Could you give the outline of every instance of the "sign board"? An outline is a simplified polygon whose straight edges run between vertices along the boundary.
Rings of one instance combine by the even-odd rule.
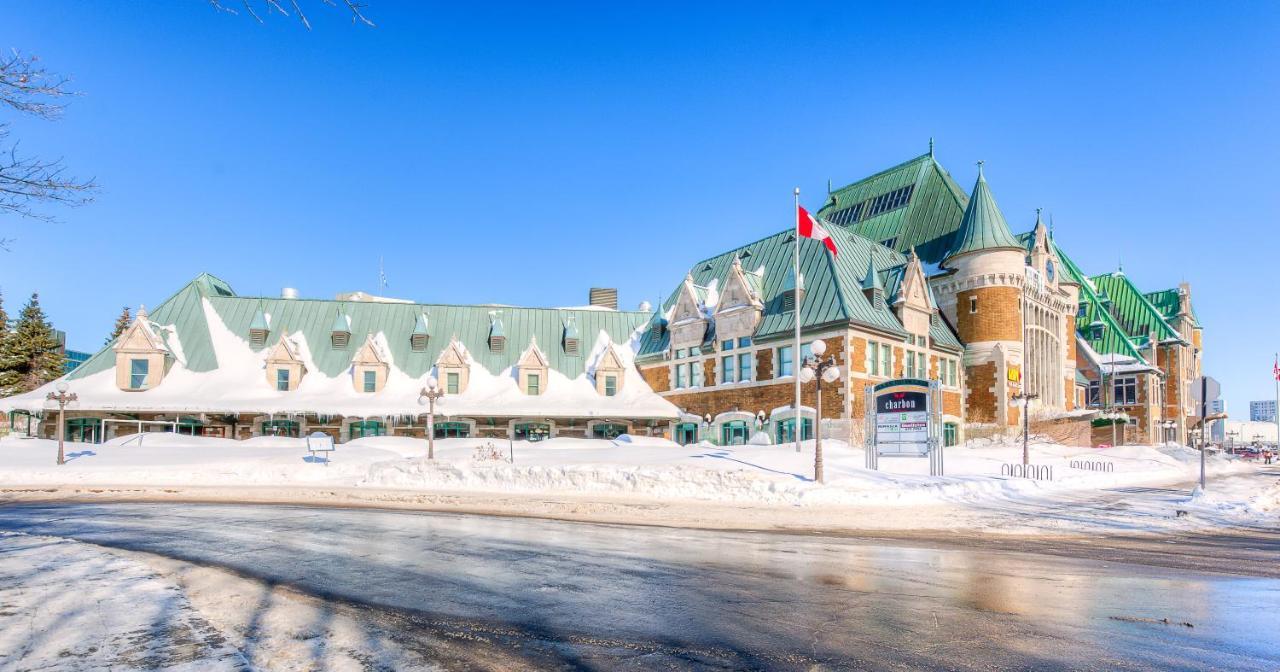
[[[1219,383],[1216,379],[1207,376],[1203,376],[1193,382],[1192,387],[1192,397],[1196,404],[1203,404],[1207,406],[1211,404],[1220,397],[1221,392]],[[1203,400],[1201,399],[1202,391],[1207,391],[1207,398]]]
[[[334,441],[331,436],[322,432],[314,432],[306,437],[307,450],[312,453],[321,452],[330,452],[335,451]]]
[[[916,379],[897,379],[876,385],[873,392],[875,449],[879,455],[902,456],[926,456],[929,452],[931,403],[930,386],[928,381]]]
[[[1014,366],[1008,367],[1007,378],[1009,382],[1021,382],[1022,377],[1020,367]]]

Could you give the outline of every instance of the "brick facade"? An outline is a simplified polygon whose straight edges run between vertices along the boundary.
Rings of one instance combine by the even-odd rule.
[[[997,286],[962,291],[957,293],[957,331],[962,343],[994,341],[1022,342],[1022,325],[1021,314],[1022,292],[1021,288]],[[970,297],[977,297],[977,313],[970,312]]]
[[[998,407],[996,395],[993,390],[996,386],[997,368],[994,362],[981,364],[966,367],[966,379],[968,388],[967,423],[992,423],[996,422]]]

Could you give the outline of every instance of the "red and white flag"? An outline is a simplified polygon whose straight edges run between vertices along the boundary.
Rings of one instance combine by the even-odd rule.
[[[1277,355],[1275,363],[1273,367],[1273,374],[1276,380],[1280,382],[1280,355]]]
[[[837,254],[837,248],[830,234],[816,219],[802,207],[797,205],[797,229],[800,236],[821,241],[833,256]]]

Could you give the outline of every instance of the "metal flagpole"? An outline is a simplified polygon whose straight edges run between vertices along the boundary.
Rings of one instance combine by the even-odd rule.
[[[1276,364],[1273,368],[1273,377],[1276,383],[1276,397],[1277,403],[1276,408],[1275,419],[1277,431],[1276,444],[1273,454],[1280,458],[1280,353],[1276,354]]]
[[[794,190],[794,201],[793,217],[795,221],[795,245],[793,263],[794,331],[794,344],[792,356],[793,361],[792,374],[794,378],[794,390],[795,396],[794,411],[794,428],[796,452],[801,452],[802,423],[801,402],[801,384],[799,375],[801,330],[800,321],[802,294],[801,289],[799,254],[801,235],[799,225],[799,206],[798,199],[800,190],[798,186]]]

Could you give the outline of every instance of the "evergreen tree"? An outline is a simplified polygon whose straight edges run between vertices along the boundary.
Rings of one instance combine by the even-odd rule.
[[[37,293],[33,293],[32,297],[21,312],[12,332],[6,336],[3,349],[0,353],[0,394],[10,395],[29,391],[63,375],[64,359],[51,326],[48,322],[39,303]]]
[[[115,323],[111,334],[104,345],[109,345],[123,334],[125,330],[129,327],[133,320],[128,306],[125,306]]]

